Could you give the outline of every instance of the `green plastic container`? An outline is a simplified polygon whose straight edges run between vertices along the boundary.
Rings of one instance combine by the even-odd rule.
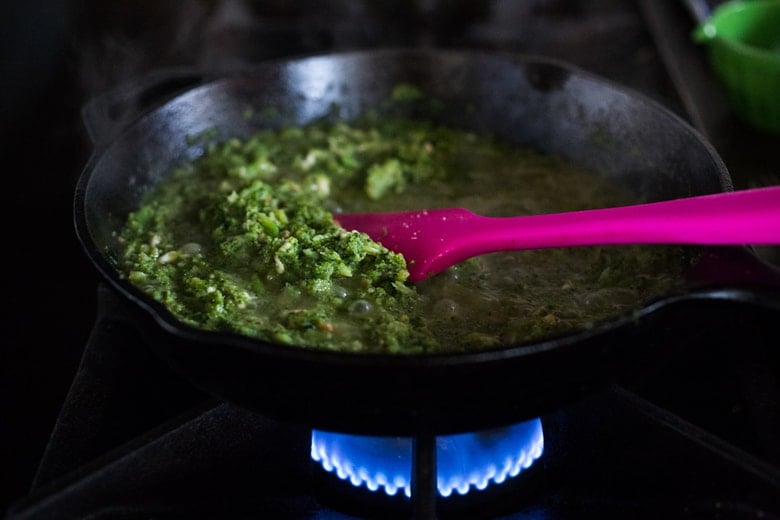
[[[780,0],[731,0],[718,6],[704,23],[698,24],[693,34],[694,40],[707,45],[710,64],[726,88],[734,111],[752,126],[771,133],[780,134]]]

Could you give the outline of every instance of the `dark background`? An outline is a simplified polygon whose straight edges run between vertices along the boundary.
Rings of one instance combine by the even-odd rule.
[[[71,202],[74,183],[89,151],[78,124],[79,106],[86,92],[78,73],[79,63],[74,25],[77,21],[75,7],[65,2],[34,0],[28,2],[4,2],[0,23],[1,83],[3,175],[6,185],[3,208],[6,235],[3,249],[3,292],[5,296],[0,354],[0,491],[0,507],[4,512],[10,501],[27,493],[43,449],[76,368],[93,320],[96,282],[93,273],[83,259],[72,227]]]
[[[155,69],[176,65],[194,66],[215,72],[272,57],[385,45],[438,45],[510,49],[552,54],[634,88],[654,98],[688,119],[691,107],[675,88],[675,77],[664,74],[664,57],[646,28],[636,2],[627,0],[502,2],[516,18],[493,17],[486,1],[313,2],[216,0],[150,1],[28,0],[24,2],[4,2],[0,24],[0,66],[4,192],[3,296],[4,302],[0,368],[0,512],[27,492],[94,323],[98,279],[80,250],[72,225],[72,197],[75,183],[93,149],[80,120],[80,109],[87,100],[111,87]],[[737,187],[776,182],[779,160],[739,146],[726,134],[712,133],[712,137],[734,175]],[[776,137],[755,134],[748,129],[739,134],[766,149],[780,144]],[[556,21],[556,31],[549,31],[543,23],[518,25],[525,15]],[[600,40],[602,53],[582,53],[582,41]],[[719,95],[715,82],[710,95]],[[741,130],[740,122],[727,128]]]

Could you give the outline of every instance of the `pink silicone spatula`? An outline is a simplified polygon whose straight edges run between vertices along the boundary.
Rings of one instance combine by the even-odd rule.
[[[470,257],[493,252],[528,249],[580,246],[658,244],[721,245],[780,245],[780,185],[618,207],[513,217],[482,217],[462,208],[451,208],[379,213],[335,214],[334,218],[346,229],[362,231],[391,250],[402,254],[407,261],[411,282],[420,281]]]

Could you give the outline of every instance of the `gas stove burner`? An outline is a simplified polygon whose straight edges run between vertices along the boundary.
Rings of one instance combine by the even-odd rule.
[[[544,439],[541,419],[537,418],[513,425],[484,431],[440,436],[436,437],[437,487],[439,495],[446,498],[455,493],[464,495],[473,490],[485,490],[491,483],[500,484],[529,468],[542,455],[544,448]],[[412,437],[395,437],[365,436],[312,430],[311,457],[321,465],[323,469],[356,487],[364,486],[371,491],[383,490],[388,496],[395,496],[401,491],[407,498],[411,498],[412,452]]]

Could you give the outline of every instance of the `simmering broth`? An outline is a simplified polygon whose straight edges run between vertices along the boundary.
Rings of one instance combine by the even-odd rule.
[[[165,305],[183,322],[210,330],[230,331],[288,345],[352,352],[408,353],[463,352],[533,341],[592,326],[595,322],[631,312],[679,287],[686,261],[682,248],[667,246],[622,246],[569,248],[495,253],[471,259],[418,284],[409,284],[404,259],[361,234],[341,229],[332,218],[332,212],[360,212],[460,206],[486,216],[513,216],[622,205],[638,202],[617,184],[577,165],[532,149],[425,120],[368,117],[351,123],[313,123],[307,126],[263,131],[245,140],[235,139],[208,147],[199,159],[172,172],[155,187],[138,210],[130,215],[119,239],[125,250],[120,265],[124,276]]]

